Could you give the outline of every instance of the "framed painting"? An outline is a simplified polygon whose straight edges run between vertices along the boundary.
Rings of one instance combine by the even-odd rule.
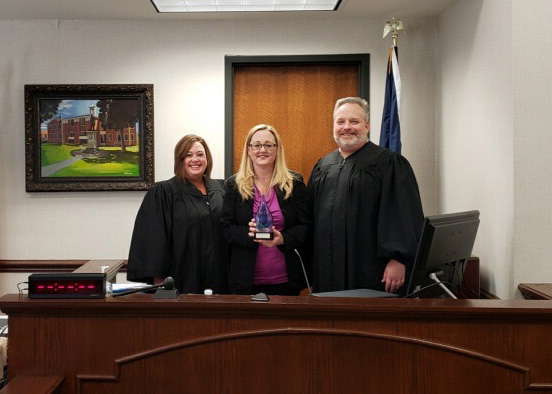
[[[154,183],[154,150],[153,85],[149,84],[118,85],[25,85],[26,192],[62,191],[116,191],[147,190]]]

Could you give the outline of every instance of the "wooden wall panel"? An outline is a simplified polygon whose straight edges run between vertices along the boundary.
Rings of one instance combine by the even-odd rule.
[[[217,295],[181,295],[178,300],[155,300],[152,295],[136,294],[125,297],[96,300],[31,300],[24,296],[7,295],[0,298],[0,309],[9,315],[10,329],[8,354],[10,383],[17,377],[49,374],[65,377],[59,388],[59,394],[81,393],[236,393],[442,393],[475,394],[541,392],[552,393],[552,343],[549,339],[552,326],[552,304],[546,301],[516,300],[361,299],[272,296],[267,303],[252,302],[249,296]]]
[[[326,154],[336,149],[332,131],[332,113],[335,102],[338,98],[359,95],[359,78],[357,65],[261,65],[236,67],[234,71],[234,150],[233,173],[237,171],[241,158],[245,137],[250,128],[259,123],[269,124],[275,127],[281,136],[285,150],[287,164],[289,168],[302,174],[306,181],[315,163]]]
[[[72,272],[88,262],[90,260],[0,260],[0,273],[6,273],[10,272],[15,273],[39,273],[47,272],[45,273],[58,272]],[[119,270],[120,273],[126,271],[128,262],[125,260],[124,264]]]
[[[193,389],[193,393],[226,393],[230,394],[255,393],[428,393],[523,393],[527,370],[518,366],[486,358],[443,346],[428,345],[415,341],[401,341],[396,338],[348,332],[316,330],[294,331],[279,330],[236,336],[224,336],[205,341],[191,341],[161,352],[153,351],[117,361],[114,375],[81,377],[77,386],[81,394],[126,393],[146,392],[151,393],[164,393],[169,388]],[[450,374],[451,368],[457,372]]]

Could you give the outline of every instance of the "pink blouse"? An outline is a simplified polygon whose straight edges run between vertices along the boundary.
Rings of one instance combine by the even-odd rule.
[[[257,252],[255,269],[253,283],[254,285],[269,284],[279,284],[288,282],[285,256],[277,246],[271,247],[267,247],[262,244],[259,244]],[[269,210],[272,216],[273,224],[278,231],[282,231],[284,227],[284,219],[279,205],[277,195],[273,186],[265,197]],[[261,194],[257,187],[255,187],[255,192],[253,212],[253,216],[255,216],[261,201]]]

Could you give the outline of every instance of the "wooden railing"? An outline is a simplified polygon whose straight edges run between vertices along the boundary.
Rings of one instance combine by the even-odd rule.
[[[0,272],[7,273],[13,273],[28,272],[32,273],[39,272],[71,272],[79,268],[90,260],[0,260]],[[125,262],[119,271],[126,271],[127,262],[125,259]]]

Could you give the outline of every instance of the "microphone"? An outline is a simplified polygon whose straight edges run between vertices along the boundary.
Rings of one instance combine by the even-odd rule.
[[[178,298],[178,290],[175,289],[175,282],[173,278],[169,276],[164,279],[164,281],[160,284],[142,287],[143,288],[137,288],[129,290],[119,293],[115,293],[111,296],[118,297],[127,295],[143,291],[154,289],[159,289],[158,292],[162,289],[171,292],[176,292],[177,296],[173,298]],[[156,299],[157,297],[157,293],[156,291]]]
[[[162,287],[167,290],[173,290],[175,287],[175,282],[173,278],[169,276],[170,277],[165,278],[162,284]]]
[[[294,249],[294,251],[299,258],[303,272],[306,283],[308,287],[309,292],[308,293],[309,296],[312,296],[312,289],[309,282],[305,267],[302,259],[301,256],[297,250],[298,249]]]

